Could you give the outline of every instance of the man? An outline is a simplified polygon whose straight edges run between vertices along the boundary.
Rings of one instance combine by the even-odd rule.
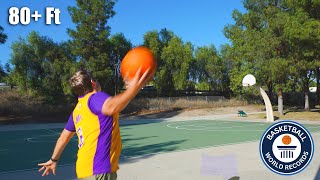
[[[120,129],[119,131],[118,115],[136,95],[138,92],[145,84],[151,78],[148,70],[140,77],[140,69],[132,80],[127,81],[127,88],[124,92],[112,97],[101,91],[100,85],[85,71],[82,70],[75,73],[69,81],[72,89],[78,96],[78,103],[75,108],[68,121],[57,142],[50,160],[37,165],[42,166],[38,171],[44,171],[42,176],[49,175],[51,171],[55,176],[58,160],[65,147],[75,133],[78,135],[78,156],[76,164],[76,169],[77,177],[89,180],[114,180],[117,178],[118,162],[122,146],[121,147]]]

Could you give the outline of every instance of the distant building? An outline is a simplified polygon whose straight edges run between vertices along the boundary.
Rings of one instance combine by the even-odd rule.
[[[317,91],[317,87],[309,87],[309,91],[313,93],[315,93]]]

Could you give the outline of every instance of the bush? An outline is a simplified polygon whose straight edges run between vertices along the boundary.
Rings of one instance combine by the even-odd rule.
[[[0,96],[1,100],[0,107],[0,115],[46,115],[50,116],[51,115],[55,116],[60,113],[68,113],[72,112],[72,105],[74,104],[69,103],[69,105],[66,103],[57,104],[45,103],[45,102],[42,97],[33,96],[29,96],[22,94],[17,90],[10,90],[2,89],[4,90],[0,90]]]

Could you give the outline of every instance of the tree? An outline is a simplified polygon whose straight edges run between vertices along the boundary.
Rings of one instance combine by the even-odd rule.
[[[116,95],[119,91],[118,87],[121,87],[123,84],[121,80],[120,79],[120,65],[121,61],[125,56],[130,49],[132,49],[132,45],[130,41],[126,39],[124,35],[121,33],[117,34],[116,34],[110,37],[110,41],[112,49],[111,51],[110,58],[112,66],[113,68],[114,66],[113,72],[113,76],[115,88],[115,93]]]
[[[288,12],[290,16],[290,20],[287,24],[285,31],[285,35],[289,42],[291,47],[290,58],[293,63],[290,69],[292,73],[296,76],[299,81],[304,93],[305,97],[305,110],[310,110],[309,99],[309,87],[310,83],[314,78],[316,73],[316,69],[320,67],[320,57],[319,53],[320,47],[320,16],[319,14],[320,6],[319,2],[315,1],[311,1],[305,0],[301,1],[293,0],[287,0]]]
[[[6,42],[7,36],[7,35],[3,33],[4,30],[2,26],[0,26],[0,44],[4,44]]]
[[[208,47],[206,46],[202,47],[198,47],[195,52],[195,58],[196,62],[195,66],[196,72],[193,73],[196,75],[195,79],[197,79],[202,86],[206,87],[205,83],[209,89],[199,89],[202,90],[206,90],[223,91],[223,72],[224,68],[223,63],[221,59],[218,55],[218,53],[214,46],[213,45]]]
[[[4,82],[3,81],[7,75],[2,65],[0,63],[0,82]]]
[[[145,33],[143,45],[150,48],[151,50],[154,54],[157,60],[158,67],[154,77],[154,82],[159,94],[166,95],[172,95],[174,92],[174,84],[172,79],[169,78],[173,77],[168,73],[170,72],[168,69],[167,62],[162,58],[162,54],[165,47],[167,47],[172,38],[175,36],[173,32],[169,30],[165,29],[161,29],[160,32],[156,31],[150,31]]]
[[[316,71],[316,89],[317,87],[316,94],[316,105],[320,105],[320,67],[317,67],[315,71]]]
[[[151,49],[151,50],[154,54],[157,60],[158,64],[158,66],[162,66],[161,55],[163,47],[165,47],[165,43],[164,42],[160,40],[160,33],[157,31],[149,31],[144,34],[143,41],[144,39],[143,45]]]
[[[0,44],[4,44],[7,38],[7,35],[3,33],[4,30],[2,26],[0,26]],[[4,69],[1,65],[0,63],[0,81],[3,81],[5,78],[7,74],[6,73]]]
[[[173,32],[164,28],[165,29],[161,29],[159,33],[159,37],[161,42],[163,43],[161,44],[165,47],[168,46],[169,43],[174,36],[175,36]]]
[[[111,49],[112,49],[109,43],[108,38],[110,35],[110,28],[107,24],[109,18],[113,17],[115,13],[113,10],[113,7],[116,1],[110,0],[77,0],[77,7],[69,7],[68,10],[71,16],[73,21],[76,25],[76,30],[68,29],[68,33],[72,39],[72,44],[73,54],[77,56],[77,58],[82,66],[91,71],[93,75],[100,83],[103,89],[110,92],[115,88],[110,85],[113,81],[112,75],[114,67],[110,59]]]
[[[289,72],[287,66],[289,62],[288,55],[290,47],[287,39],[284,33],[288,19],[289,19],[284,2],[280,0],[244,0],[244,5],[247,10],[247,12],[243,14],[236,10],[233,13],[233,17],[236,21],[235,25],[230,25],[225,28],[225,34],[227,38],[231,39],[232,43],[232,54],[233,68],[230,73],[230,77],[232,89],[240,91],[239,90],[240,83],[245,73],[253,73],[257,78],[257,85],[267,85],[270,99],[272,99],[272,93],[275,86],[278,90],[278,110],[281,115],[283,114],[283,102],[282,93],[283,87],[289,76]]]
[[[161,59],[165,62],[163,66],[159,69],[159,74],[163,81],[170,82],[172,83],[174,89],[170,89],[173,87],[167,87],[170,93],[170,90],[185,90],[188,86],[188,81],[189,75],[188,77],[190,63],[191,63],[193,58],[192,53],[192,48],[189,43],[184,44],[182,40],[179,37],[175,36],[170,41],[167,47],[164,47],[162,52]]]
[[[223,85],[223,90],[224,94],[230,96],[232,92],[230,89],[230,78],[229,76],[230,72],[233,68],[233,63],[231,59],[231,49],[230,45],[226,44],[228,45],[222,45],[220,48],[220,58],[223,64],[223,72],[222,70],[223,76],[223,82],[222,87]]]
[[[49,38],[45,36],[41,36],[35,32],[31,32],[26,39],[20,39],[12,44],[12,53],[10,61],[13,67],[9,76],[7,79],[10,84],[15,84],[25,93],[32,95],[38,95],[43,97],[48,101],[52,102],[60,100],[65,98],[58,99],[56,98],[71,93],[68,83],[69,76],[76,70],[75,58],[71,53],[69,43],[63,43],[59,44],[55,43]]]

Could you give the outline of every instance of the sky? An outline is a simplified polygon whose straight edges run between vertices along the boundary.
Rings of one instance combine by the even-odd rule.
[[[185,42],[190,42],[197,47],[214,45],[218,50],[220,46],[230,42],[225,37],[223,33],[223,28],[228,24],[233,24],[232,11],[237,9],[241,12],[246,12],[240,0],[229,0],[225,1],[211,0],[117,0],[114,8],[115,16],[108,20],[108,24],[111,28],[111,34],[121,33],[135,45],[143,44],[143,35],[147,32],[153,30],[159,31],[164,28],[168,29],[181,38]],[[37,31],[40,35],[49,37],[56,42],[62,42],[70,39],[67,33],[67,28],[76,29],[67,9],[70,6],[76,6],[76,0],[0,0],[0,23],[8,37],[5,44],[0,45],[0,64],[3,65],[10,60],[11,48],[11,44],[21,38],[25,39],[31,31]],[[37,11],[43,16],[36,22],[31,18],[30,24],[24,25],[11,25],[8,20],[9,16],[9,8],[16,7],[20,8],[25,7],[29,8],[31,12]],[[48,6],[60,9],[60,25],[52,24],[46,26],[45,19],[45,10]]]

